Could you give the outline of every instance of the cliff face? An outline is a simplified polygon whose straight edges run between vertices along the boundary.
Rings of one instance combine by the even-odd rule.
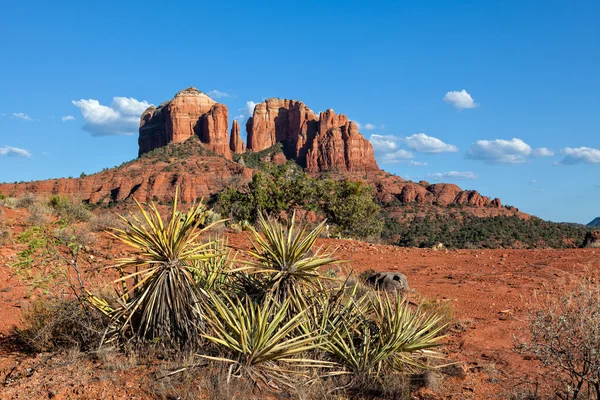
[[[246,151],[246,147],[244,143],[241,138],[240,131],[240,127],[237,120],[233,120],[230,137],[230,150],[232,153],[241,154]]]
[[[248,120],[246,127],[248,134],[248,149],[257,152],[268,148],[277,143],[282,143],[285,155],[289,159],[293,159],[309,172],[316,172],[332,170],[341,172],[362,173],[380,171],[375,160],[372,145],[358,131],[357,125],[349,120],[344,114],[337,114],[331,109],[317,115],[303,103],[295,100],[279,99],[272,98],[256,105],[252,117]]]
[[[246,122],[247,138],[247,149],[256,152],[262,151],[278,143],[282,144],[284,154],[287,159],[293,160],[309,172],[332,171],[355,174],[364,174],[380,171],[376,163],[371,143],[359,133],[357,125],[342,114],[337,114],[331,109],[317,115],[301,101],[272,98],[256,105],[252,117]],[[151,106],[141,115],[139,134],[139,155],[143,154],[171,143],[181,143],[193,136],[197,136],[207,149],[228,159],[232,159],[232,153],[242,154],[246,149],[240,135],[240,130],[237,121],[232,124],[231,137],[227,133],[228,123],[228,111],[225,105],[217,103],[205,94],[194,88],[188,88],[177,93],[173,99],[157,107]]]
[[[219,104],[205,94],[191,87],[177,93],[173,99],[162,104],[158,107],[151,106],[141,116],[138,141],[139,147],[139,155],[164,146],[170,143],[181,143],[193,136],[199,137],[209,150],[230,159],[231,155],[228,143],[228,111],[225,105]]]

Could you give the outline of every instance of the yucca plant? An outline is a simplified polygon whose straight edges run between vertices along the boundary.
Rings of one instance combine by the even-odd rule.
[[[285,298],[292,288],[300,286],[317,288],[316,282],[320,278],[325,279],[319,272],[320,267],[341,261],[333,257],[334,252],[321,247],[313,251],[314,246],[317,239],[326,227],[326,221],[321,222],[315,229],[307,233],[306,228],[296,229],[294,213],[288,224],[284,224],[271,217],[266,218],[261,214],[258,219],[259,230],[251,229],[253,238],[252,243],[253,249],[247,252],[254,260],[247,263],[254,268],[254,274],[262,274],[265,278],[265,287],[271,292],[277,294],[277,298],[281,299]]]
[[[440,341],[443,337],[440,333],[444,326],[440,322],[443,317],[433,313],[424,313],[419,306],[413,311],[407,300],[397,296],[392,298],[386,293],[377,293],[369,300],[371,304],[366,308],[361,304],[356,303],[356,312],[348,314],[325,341],[326,350],[351,373],[357,378],[378,377],[385,369],[400,372],[407,372],[427,368],[426,364],[420,361],[424,358],[436,357],[440,355],[431,349],[440,345]]]
[[[140,203],[136,202],[142,216],[142,220],[132,214],[128,217],[120,216],[126,225],[126,229],[113,229],[112,235],[135,249],[134,256],[117,260],[115,267],[123,276],[114,282],[122,285],[119,301],[120,306],[108,314],[112,316],[114,332],[121,333],[129,332],[138,337],[153,340],[164,340],[183,345],[197,338],[197,325],[201,317],[199,306],[199,295],[194,275],[194,261],[207,260],[215,255],[210,252],[210,244],[202,244],[199,240],[200,235],[212,225],[205,226],[202,230],[197,227],[206,219],[206,207],[200,202],[192,207],[184,214],[177,212],[178,190],[177,188],[169,220],[164,222],[155,204],[151,203],[148,207],[148,212]],[[126,285],[131,282],[131,289]]]
[[[282,362],[299,368],[332,366],[331,363],[296,356],[317,347],[318,336],[315,331],[297,335],[297,329],[305,317],[304,312],[299,312],[290,318],[288,311],[290,303],[289,298],[281,303],[268,296],[260,301],[247,295],[240,298],[233,298],[224,293],[205,292],[203,299],[204,318],[208,328],[203,337],[216,344],[232,358],[201,355],[201,357],[232,363],[235,367],[234,374],[244,374],[257,383],[267,384],[271,379],[289,386],[291,373],[299,374],[299,370],[291,370],[283,366]]]
[[[196,282],[198,286],[205,290],[217,290],[229,285],[229,282],[233,274],[241,270],[238,268],[234,268],[235,258],[231,250],[228,246],[228,242],[226,238],[220,237],[208,240],[206,250],[214,256],[207,259],[196,260],[192,260],[192,271]]]

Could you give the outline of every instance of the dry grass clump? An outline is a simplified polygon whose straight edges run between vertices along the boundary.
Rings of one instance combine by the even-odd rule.
[[[23,328],[16,330],[17,337],[32,351],[43,352],[71,348],[77,348],[83,350],[95,349],[99,345],[106,326],[100,314],[83,306],[77,299],[55,299],[53,300],[42,300],[34,302],[30,308],[24,312],[22,322]]]
[[[12,242],[12,233],[10,229],[7,225],[6,222],[4,210],[0,209],[0,245],[4,245],[8,244]]]

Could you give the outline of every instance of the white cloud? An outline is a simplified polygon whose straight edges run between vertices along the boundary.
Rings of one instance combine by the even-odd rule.
[[[538,148],[532,150],[531,155],[533,157],[547,157],[554,156],[554,152],[551,150],[547,148]]]
[[[381,124],[380,127],[381,130],[384,130],[386,128],[386,124]]]
[[[238,115],[232,118],[235,120],[244,119],[245,117],[245,115],[241,114],[239,115]]]
[[[490,141],[486,140],[480,140],[472,144],[466,156],[468,159],[479,160],[491,163],[514,164],[524,163],[530,157],[539,157],[552,156],[553,152],[546,148],[540,148],[534,149],[522,140],[517,138],[509,140],[498,139]]]
[[[376,126],[375,125],[370,123],[366,123],[365,125],[365,129],[368,130],[372,130],[376,129]]]
[[[565,156],[561,161],[555,164],[562,165],[571,165],[583,163],[588,164],[600,164],[600,150],[593,148],[586,147],[572,148],[568,147],[561,150],[561,153],[565,155]]]
[[[254,109],[257,103],[256,103],[253,101],[247,101],[246,104],[246,113],[248,116],[252,116],[254,111]]]
[[[534,185],[538,182],[534,179],[529,182],[529,183],[533,185]]]
[[[428,163],[426,162],[422,162],[410,160],[409,162],[408,160],[408,165],[411,166],[428,166]]]
[[[399,146],[398,144],[399,138],[392,135],[383,135],[373,134],[370,136],[370,140],[373,146],[375,153],[385,153],[398,148]]]
[[[61,119],[63,122],[70,121],[74,121],[75,119],[75,117],[71,115],[69,115],[61,117]]]
[[[352,121],[358,126],[356,127],[360,130],[362,129],[362,125],[361,123],[357,121]]]
[[[27,158],[31,157],[31,153],[28,151],[24,149],[8,146],[0,146],[0,156],[4,156],[23,157]]]
[[[98,100],[90,99],[86,100],[72,101],[72,104],[80,108],[83,117],[86,123],[82,128],[89,132],[94,136],[121,135],[129,135],[137,133],[141,115],[151,104],[145,101],[140,101],[133,98],[119,97],[114,97],[110,107],[100,104]]]
[[[386,164],[396,163],[414,158],[414,154],[410,152],[403,149],[398,149],[398,150],[391,152],[386,153],[376,157],[381,163]]]
[[[232,96],[229,93],[220,91],[215,89],[216,90],[211,90],[208,92],[206,93],[212,98],[218,98],[216,99],[223,98],[227,98]]]
[[[429,153],[457,152],[458,148],[454,145],[447,144],[440,140],[434,137],[429,136],[423,133],[419,133],[408,137],[405,140],[407,145],[410,149],[418,152]]]
[[[463,89],[464,90],[458,91],[451,91],[447,92],[443,98],[443,101],[454,106],[455,108],[460,109],[467,109],[474,108],[479,106],[467,91]]]
[[[462,172],[458,171],[447,171],[449,172],[427,174],[428,177],[433,179],[442,181],[443,180],[473,180],[479,178],[476,174],[470,171],[466,171]]]
[[[12,118],[20,119],[30,121],[34,120],[33,119],[25,113],[20,112],[18,113],[12,113]]]

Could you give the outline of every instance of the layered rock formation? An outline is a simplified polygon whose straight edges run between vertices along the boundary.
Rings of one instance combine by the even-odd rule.
[[[138,141],[139,147],[139,155],[164,146],[170,143],[181,143],[193,136],[198,136],[208,149],[227,158],[231,158],[228,141],[228,111],[226,106],[218,103],[192,86],[177,93],[173,99],[158,106],[160,107],[151,106],[141,116]]]
[[[230,150],[232,153],[241,154],[246,151],[246,147],[244,143],[241,138],[240,132],[240,128],[237,120],[233,120],[230,136]]]
[[[134,198],[142,202],[152,200],[166,202],[172,201],[177,186],[180,190],[180,197],[183,202],[192,202],[202,197],[206,199],[222,190],[234,180],[244,182],[250,181],[254,171],[219,156],[209,155],[201,155],[204,145],[195,140],[188,143],[169,146],[185,146],[194,155],[185,157],[159,154],[140,158],[119,167],[108,169],[95,174],[79,178],[65,178],[23,183],[0,183],[0,193],[12,196],[22,196],[28,193],[32,193],[38,196],[63,195],[92,204],[105,204],[130,200]]]
[[[371,143],[358,132],[358,127],[343,114],[337,114],[331,109],[323,112],[318,116],[302,102],[294,100],[271,98],[255,106],[253,115],[248,121],[246,125],[248,136],[248,149],[256,152],[264,150],[278,143],[282,143],[284,153],[288,159],[293,159],[309,172],[330,171],[330,170],[362,174],[379,171]]]

